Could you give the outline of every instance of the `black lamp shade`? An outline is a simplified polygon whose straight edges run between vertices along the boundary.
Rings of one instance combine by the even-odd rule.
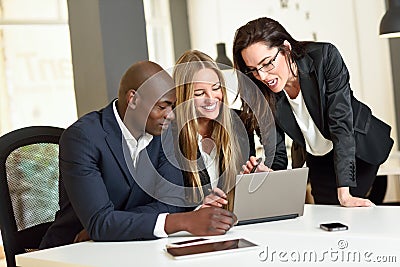
[[[389,0],[388,3],[388,9],[382,18],[380,25],[380,32],[379,30],[380,37],[387,38],[389,38],[400,37],[400,0]]]
[[[219,67],[222,69],[228,69],[233,66],[232,61],[228,58],[226,54],[225,43],[217,43],[217,55],[216,62],[221,64]]]

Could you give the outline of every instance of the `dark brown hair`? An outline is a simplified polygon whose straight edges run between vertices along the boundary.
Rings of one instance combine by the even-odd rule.
[[[285,54],[289,64],[290,63],[303,56],[305,52],[305,42],[300,42],[294,39],[279,22],[267,17],[263,17],[251,21],[237,29],[234,39],[233,48],[233,54],[234,68],[240,72],[244,73],[248,70],[241,54],[242,50],[256,43],[264,43],[268,48],[276,47],[280,49],[281,53]],[[275,110],[275,94],[263,83],[251,75],[248,77],[257,85],[267,100],[273,113]],[[250,126],[250,132],[257,128],[257,123],[249,106],[244,102],[242,102],[242,114],[241,116],[245,123]],[[239,90],[239,95],[245,88],[244,83],[243,74],[238,74]],[[284,44],[285,39],[291,44],[292,50],[290,51]]]

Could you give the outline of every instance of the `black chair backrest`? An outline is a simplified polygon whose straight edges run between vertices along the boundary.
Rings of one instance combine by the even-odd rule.
[[[38,248],[42,238],[54,218],[56,212],[59,208],[58,202],[59,196],[58,183],[59,179],[58,162],[58,147],[59,139],[64,129],[50,126],[32,126],[13,131],[0,137],[0,221],[1,231],[6,258],[7,267],[15,267],[15,255],[27,252]]]

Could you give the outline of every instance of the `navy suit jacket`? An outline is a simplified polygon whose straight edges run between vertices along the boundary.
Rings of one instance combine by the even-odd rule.
[[[150,239],[156,238],[153,233],[157,218],[160,213],[168,213],[179,212],[185,210],[179,205],[185,196],[182,190],[183,180],[181,172],[169,162],[162,148],[160,136],[155,136],[146,149],[140,152],[138,161],[134,169],[123,135],[115,118],[112,103],[102,110],[85,115],[67,129],[63,134],[60,140],[59,164],[60,168],[60,209],[57,213],[55,220],[48,230],[41,243],[41,248],[52,247],[72,243],[76,234],[85,228],[93,240],[100,241],[116,241]],[[173,151],[168,151],[168,155],[174,155]],[[171,186],[173,183],[180,186]]]

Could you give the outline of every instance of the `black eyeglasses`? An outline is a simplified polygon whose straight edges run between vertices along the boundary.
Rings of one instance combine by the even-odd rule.
[[[261,67],[252,69],[248,69],[245,73],[247,75],[252,74],[253,76],[257,76],[259,75],[259,71],[265,72],[265,73],[270,71],[274,69],[275,67],[275,65],[273,64],[276,60],[278,55],[281,50],[279,48],[275,56],[267,63],[262,65]]]

